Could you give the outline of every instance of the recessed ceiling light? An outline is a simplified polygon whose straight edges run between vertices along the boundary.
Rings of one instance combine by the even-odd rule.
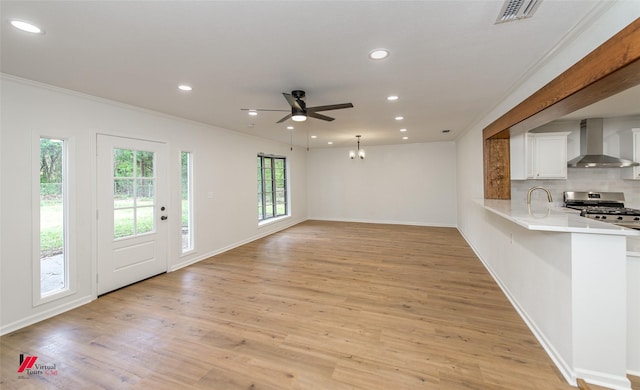
[[[36,34],[43,34],[44,32],[42,29],[30,23],[18,20],[10,20],[11,25],[16,28],[22,31],[23,31]]]
[[[248,115],[253,116],[257,116],[258,114],[259,113],[255,110],[249,110],[248,113]]]
[[[184,84],[180,85],[179,84],[178,88],[183,91],[192,91],[193,88],[191,86]]]
[[[399,99],[400,98],[396,95],[391,95],[387,97],[387,100],[390,101],[395,101]]]
[[[328,144],[331,145],[334,143],[332,141],[328,141]]]
[[[312,135],[311,137],[312,139],[316,139],[318,137],[316,135]]]
[[[404,117],[402,116],[397,116],[396,115],[395,120],[399,121],[404,119]]]
[[[386,49],[380,48],[379,49],[375,49],[370,52],[369,54],[369,58],[373,60],[382,60],[388,57],[390,52]]]
[[[410,137],[407,136],[402,137],[403,140],[406,140]]]
[[[287,126],[288,131],[289,130],[293,130],[295,128],[292,126]]]
[[[408,130],[406,128],[402,128],[401,130],[400,128],[400,132],[405,132]]]

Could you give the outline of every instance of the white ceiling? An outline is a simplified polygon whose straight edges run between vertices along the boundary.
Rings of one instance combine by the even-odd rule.
[[[294,125],[293,144],[305,146],[310,135],[318,137],[309,141],[311,147],[326,147],[329,140],[335,147],[355,145],[355,135],[362,134],[362,145],[371,145],[452,140],[494,108],[550,50],[593,10],[603,9],[598,1],[568,1],[544,0],[533,18],[495,25],[502,1],[65,1],[4,1],[0,2],[2,19],[1,69],[4,73],[286,143],[291,133],[285,125]],[[311,118],[303,123],[275,123],[287,112],[264,112],[253,118],[240,108],[288,109],[281,92],[305,89],[307,106],[352,102],[355,108],[322,112],[337,119],[330,123]],[[10,27],[9,18],[31,21],[47,31],[42,35],[27,34]],[[390,58],[376,62],[367,59],[368,52],[381,46],[391,51]],[[193,91],[186,93],[176,89],[181,82],[193,85]],[[391,93],[401,97],[396,103],[385,100]],[[394,121],[396,115],[405,116],[404,121]]]

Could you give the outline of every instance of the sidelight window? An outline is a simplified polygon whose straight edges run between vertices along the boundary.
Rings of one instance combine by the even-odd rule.
[[[69,289],[68,217],[67,170],[67,145],[65,140],[61,139],[41,137],[39,141],[40,145],[39,162],[39,242],[39,259],[36,269],[40,269],[39,282],[39,297],[43,298]]]
[[[184,253],[194,249],[193,219],[192,176],[192,152],[181,152],[181,222],[182,220],[181,226],[182,252]]]

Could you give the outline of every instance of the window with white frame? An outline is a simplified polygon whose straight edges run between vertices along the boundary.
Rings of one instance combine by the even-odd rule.
[[[182,250],[183,253],[190,251],[194,249],[193,235],[193,215],[192,182],[192,152],[181,152],[181,228]]]
[[[66,141],[62,139],[40,137],[39,170],[39,232],[38,236],[39,258],[35,267],[39,270],[39,297],[43,298],[69,289],[69,255],[68,251],[69,231],[68,221],[67,148]]]
[[[259,154],[257,158],[258,205],[258,220],[263,221],[274,218],[288,215],[289,209],[287,198],[287,182],[286,161],[286,157],[271,156]]]

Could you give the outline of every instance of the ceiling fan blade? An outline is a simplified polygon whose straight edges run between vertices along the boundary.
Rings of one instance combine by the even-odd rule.
[[[287,112],[291,110],[272,109],[259,109],[261,108],[256,109],[242,108],[239,110],[246,111],[256,111],[275,112]]]
[[[298,100],[292,95],[287,93],[283,93],[283,95],[292,108],[294,108],[298,110],[303,111],[305,110],[305,107],[302,107]]]
[[[287,115],[275,123],[281,123],[291,118],[292,116],[293,115],[289,114]]]
[[[314,112],[331,110],[348,108],[352,108],[354,104],[350,103],[344,103],[340,104],[337,104],[320,106],[310,107],[307,108],[307,112]]]
[[[307,111],[307,116],[310,117],[327,121],[332,121],[336,118],[334,118],[320,114],[315,112],[311,112]]]

